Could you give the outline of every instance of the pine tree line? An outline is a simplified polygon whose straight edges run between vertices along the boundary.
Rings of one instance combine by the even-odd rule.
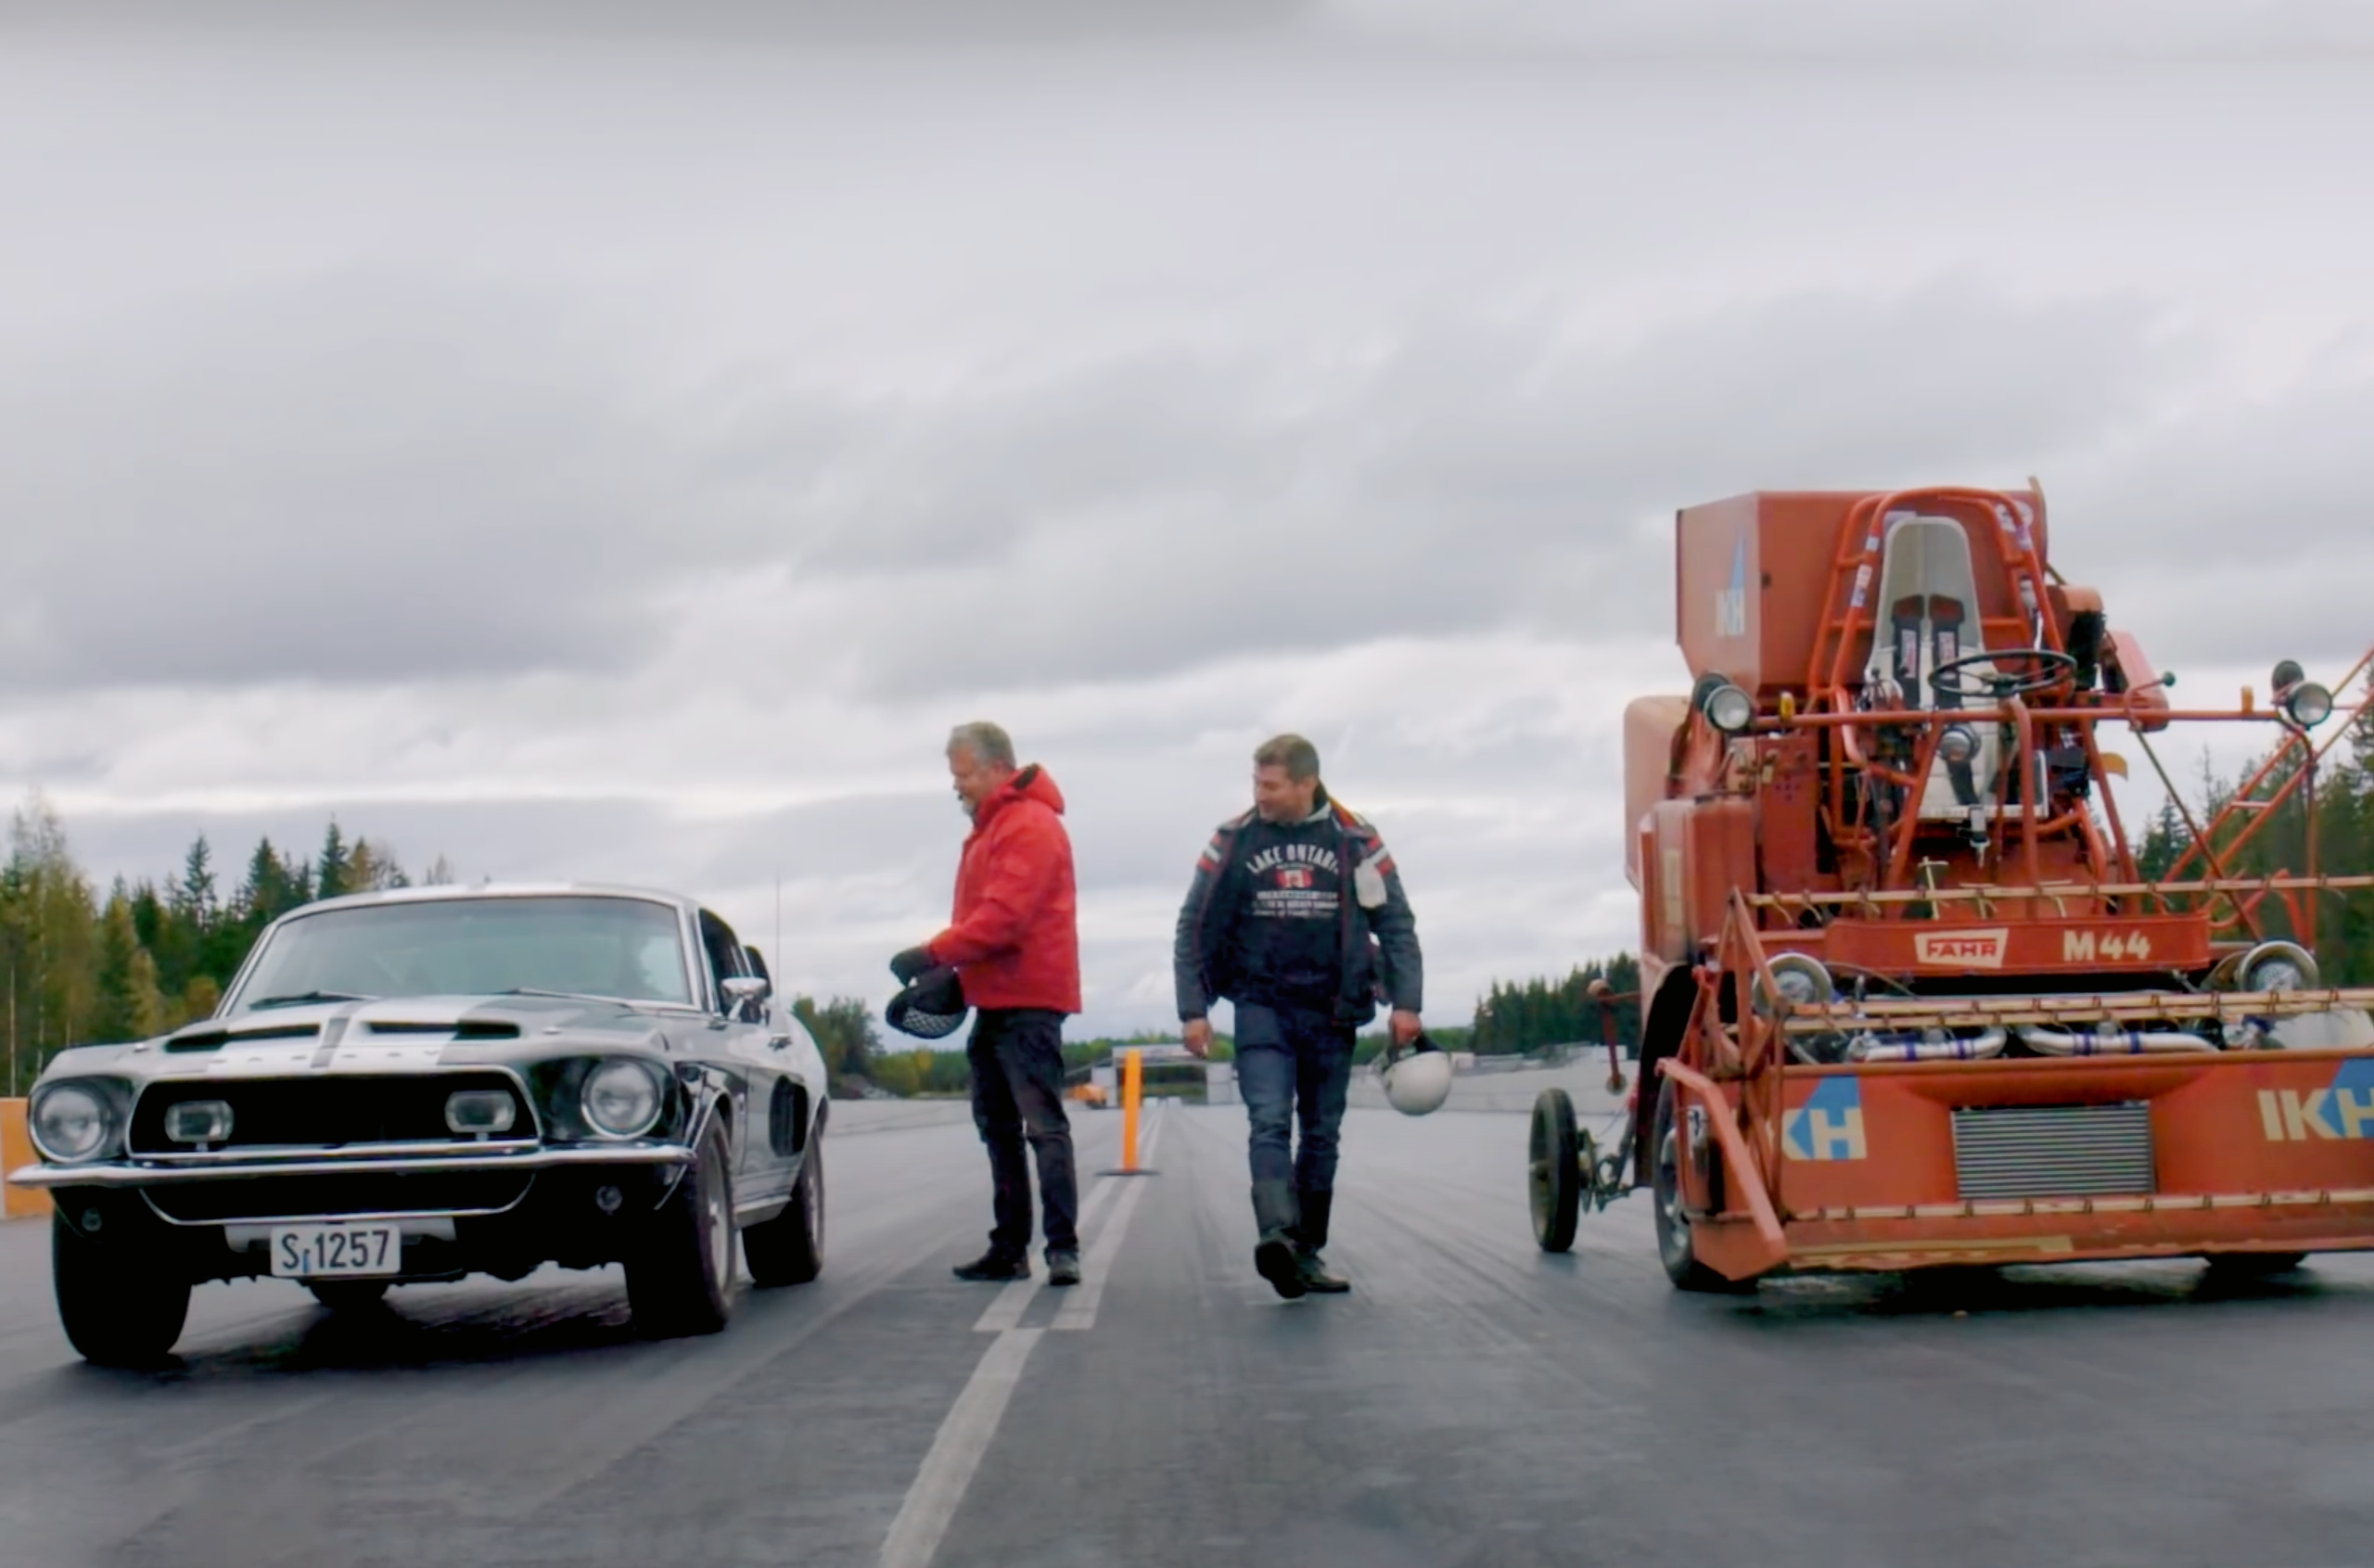
[[[6,1091],[13,1095],[31,1084],[49,1057],[65,1046],[140,1039],[210,1013],[262,928],[282,913],[318,899],[413,883],[387,846],[360,837],[350,840],[333,818],[314,856],[282,850],[265,837],[256,845],[236,885],[225,892],[207,837],[192,842],[179,873],[160,882],[117,878],[103,898],[71,857],[62,822],[38,795],[13,814],[7,859],[0,867],[0,1026],[6,1043]],[[441,857],[421,874],[423,883],[451,882],[453,873]]]
[[[1629,996],[1640,988],[1640,970],[1636,957],[1622,953],[1579,966],[1562,978],[1538,977],[1523,982],[1494,982],[1487,995],[1477,1001],[1467,1047],[1479,1054],[1516,1054],[1564,1044],[1597,1045],[1602,1039],[1601,1005],[1589,993],[1592,982],[1603,980],[1614,996]],[[1640,1027],[1640,1007],[1636,1000],[1615,1002],[1615,1037],[1620,1044],[1637,1047]]]
[[[2187,854],[2259,767],[2253,762],[2240,781],[2217,776],[2205,756],[2199,768],[2200,804],[2186,807],[2167,800],[2146,826],[2136,847],[2138,868],[2147,881],[2164,878],[2182,862],[2177,879],[2191,882],[2217,873],[2240,878],[2306,873],[2312,861],[2325,874],[2362,873],[2374,869],[2374,711],[2357,720],[2324,763],[2280,804],[2265,810],[2245,808],[2217,830],[2205,854]],[[2374,983],[2374,889],[2319,897],[2315,906],[2315,948],[2326,983],[2353,986]],[[2263,933],[2267,937],[2304,937],[2294,906],[2278,893],[2257,904]],[[2296,757],[2261,782],[2249,799],[2270,802],[2299,771]]]

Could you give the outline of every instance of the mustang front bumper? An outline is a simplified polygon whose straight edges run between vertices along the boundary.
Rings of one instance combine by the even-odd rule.
[[[317,1152],[284,1158],[234,1151],[226,1155],[183,1155],[169,1161],[101,1161],[71,1165],[36,1164],[8,1173],[8,1183],[30,1188],[148,1188],[196,1182],[316,1176],[389,1175],[432,1175],[466,1172],[536,1172],[574,1167],[634,1166],[678,1166],[692,1164],[694,1151],[681,1144],[648,1140],[598,1144],[581,1144],[496,1153],[397,1152],[385,1146],[349,1153]]]

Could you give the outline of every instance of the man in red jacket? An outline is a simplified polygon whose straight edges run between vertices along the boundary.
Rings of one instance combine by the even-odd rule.
[[[1075,876],[1060,790],[1038,764],[1017,770],[1011,738],[995,724],[972,723],[952,731],[946,754],[955,791],[974,820],[957,873],[951,924],[927,943],[897,955],[891,968],[902,984],[938,965],[957,968],[965,1001],[978,1012],[967,1049],[975,1117],[992,1166],[994,1225],[986,1255],[953,1270],[968,1281],[1027,1279],[1032,1211],[1026,1142],[1036,1157],[1051,1286],[1079,1283],[1078,1199],[1070,1131],[1063,1103],[1062,1020],[1080,1009]]]

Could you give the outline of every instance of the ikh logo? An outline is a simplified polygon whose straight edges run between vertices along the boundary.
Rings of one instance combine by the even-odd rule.
[[[2293,1090],[2260,1090],[2257,1096],[2265,1133],[2269,1141],[2357,1139],[2374,1138],[2374,1060],[2357,1059],[2342,1063],[2329,1086],[2303,1094]]]
[[[1747,568],[1746,555],[1746,538],[1743,532],[1736,542],[1728,587],[1716,594],[1716,635],[1724,638],[1743,637],[1746,632]]]
[[[1808,1161],[1862,1160],[1868,1155],[1857,1079],[1848,1077],[1826,1079],[1819,1083],[1804,1106],[1783,1114],[1783,1148],[1787,1157]]]

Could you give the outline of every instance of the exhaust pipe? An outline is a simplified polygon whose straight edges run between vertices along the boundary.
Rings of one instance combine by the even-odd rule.
[[[2019,1032],[2023,1045],[2041,1054],[2061,1057],[2215,1052],[2220,1048],[2199,1035],[2176,1030],[2135,1030],[2131,1029],[2062,1030],[2039,1026],[2023,1026]]]

